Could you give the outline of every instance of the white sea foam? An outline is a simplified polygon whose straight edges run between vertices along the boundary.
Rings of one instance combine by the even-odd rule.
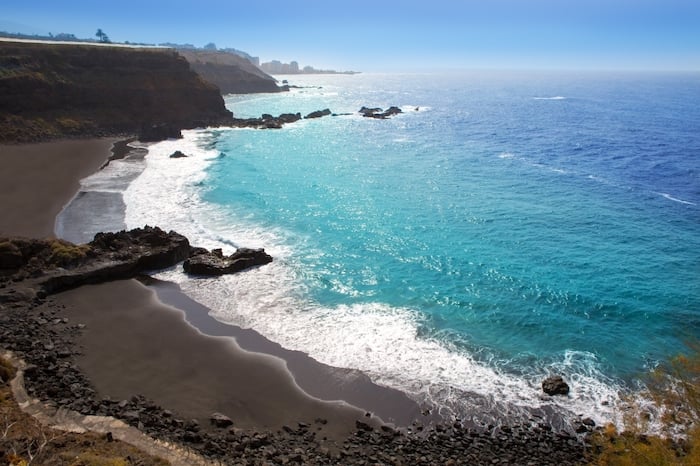
[[[108,165],[80,181],[81,187],[81,191],[96,191],[103,192],[122,193],[131,181],[140,174],[143,169],[144,160],[142,156],[135,156],[127,155],[126,157],[110,161]],[[135,148],[141,146],[132,146]]]
[[[534,100],[564,100],[567,98],[563,96],[554,96],[552,97],[533,97]]]
[[[657,192],[655,193],[669,200],[683,204],[688,205],[696,205],[696,203],[684,200],[674,197],[667,193]]]
[[[362,370],[378,383],[403,390],[418,400],[453,407],[465,403],[461,395],[465,392],[477,393],[492,400],[527,407],[556,405],[564,410],[591,417],[598,423],[614,420],[618,395],[616,385],[597,371],[595,357],[586,353],[569,353],[557,363],[532,368],[531,376],[517,376],[476,361],[467,353],[445,342],[419,336],[420,314],[411,309],[391,307],[380,302],[324,307],[310,299],[302,278],[304,273],[294,262],[295,249],[303,248],[305,254],[314,252],[299,244],[304,242],[281,231],[271,231],[230,216],[203,201],[199,193],[206,188],[205,168],[220,155],[217,150],[201,149],[208,136],[208,131],[185,131],[183,140],[166,141],[150,146],[146,169],[125,192],[127,227],[134,228],[148,223],[175,230],[189,237],[193,244],[209,248],[220,247],[230,252],[238,246],[265,247],[275,258],[274,263],[239,274],[206,280],[192,280],[178,270],[163,271],[158,277],[178,283],[187,294],[211,308],[213,316],[220,321],[254,329],[287,348],[302,351],[325,364]],[[560,373],[570,380],[572,388],[569,398],[542,398],[540,383],[543,377],[552,372]],[[177,150],[184,152],[188,158],[170,159],[168,155]]]

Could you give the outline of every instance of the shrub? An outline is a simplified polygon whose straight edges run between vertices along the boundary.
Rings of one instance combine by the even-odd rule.
[[[700,465],[700,342],[688,343],[689,355],[681,354],[658,366],[648,379],[644,398],[651,399],[658,413],[658,435],[645,435],[649,429],[651,418],[639,404],[633,402],[629,411],[625,413],[624,419],[625,431],[619,434],[613,425],[607,426],[594,437],[594,445],[598,452],[591,464],[603,466],[664,466],[668,465],[691,466]]]
[[[55,266],[66,267],[75,266],[84,260],[90,250],[90,247],[86,245],[75,245],[69,242],[62,240],[52,240],[50,244],[51,254],[48,261]]]

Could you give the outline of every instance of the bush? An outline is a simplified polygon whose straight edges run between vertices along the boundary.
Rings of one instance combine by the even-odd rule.
[[[700,342],[688,343],[689,355],[682,354],[659,366],[649,377],[644,398],[651,399],[658,413],[658,435],[646,435],[650,427],[651,417],[638,403],[633,402],[629,411],[625,413],[624,419],[625,431],[619,434],[614,426],[609,425],[593,439],[598,453],[592,464],[603,466],[635,466],[700,465]]]
[[[48,261],[53,265],[60,267],[68,267],[77,265],[83,261],[86,257],[91,248],[86,245],[75,245],[69,242],[62,240],[52,240],[50,244],[51,254]]]

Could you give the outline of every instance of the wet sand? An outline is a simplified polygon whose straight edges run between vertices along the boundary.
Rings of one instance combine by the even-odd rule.
[[[2,210],[0,217],[0,236],[22,236],[34,238],[53,237],[56,217],[63,208],[78,192],[80,180],[99,169],[108,158],[114,139],[93,139],[19,145],[0,145],[0,206]]]

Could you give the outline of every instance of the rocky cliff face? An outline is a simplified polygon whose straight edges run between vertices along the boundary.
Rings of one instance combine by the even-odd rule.
[[[139,134],[144,128],[163,127],[176,130],[211,125],[229,124],[233,115],[226,109],[218,89],[191,70],[187,61],[171,49],[137,48],[68,44],[49,44],[10,42],[0,42],[0,142],[27,142],[74,136],[98,136],[122,134]]]
[[[277,87],[276,80],[261,70],[244,58],[230,53],[205,50],[194,50],[184,49],[177,52],[185,57],[190,64],[192,69],[209,82],[219,87],[222,94],[236,94],[280,92],[288,90],[288,87]]]

